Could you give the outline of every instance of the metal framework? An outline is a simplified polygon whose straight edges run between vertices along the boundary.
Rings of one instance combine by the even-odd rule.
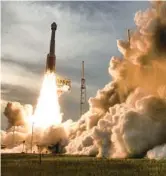
[[[33,141],[34,129],[34,121],[32,124],[32,130],[31,143],[31,154],[33,151]]]
[[[128,29],[128,39],[130,45],[130,29]]]
[[[82,68],[81,73],[82,77],[81,78],[81,90],[80,105],[80,116],[83,114],[84,110],[84,106],[86,102],[86,85],[84,71],[84,61],[82,61]]]
[[[15,125],[13,128],[13,133],[12,144],[14,148],[15,145]]]

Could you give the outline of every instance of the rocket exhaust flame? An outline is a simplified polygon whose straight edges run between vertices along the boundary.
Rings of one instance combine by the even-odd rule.
[[[36,108],[35,113],[34,111],[33,121],[35,125],[35,126],[39,127],[46,128],[52,125],[58,125],[60,124],[62,120],[62,116],[60,112],[60,108],[58,100],[57,90],[56,81],[56,77],[54,73],[51,73],[47,72],[44,77],[44,79],[40,94]]]

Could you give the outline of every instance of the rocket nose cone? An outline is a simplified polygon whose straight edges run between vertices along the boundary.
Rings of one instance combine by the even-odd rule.
[[[54,21],[51,25],[51,29],[54,30],[58,29],[57,28],[57,25]]]

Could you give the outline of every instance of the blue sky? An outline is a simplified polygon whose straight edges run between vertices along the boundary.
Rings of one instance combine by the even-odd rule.
[[[46,58],[49,51],[50,33],[50,26],[53,21],[57,22],[56,43],[57,73],[72,80],[72,91],[63,95],[60,100],[62,112],[64,113],[64,119],[71,119],[75,120],[79,118],[79,113],[81,64],[83,59],[85,62],[85,74],[87,86],[87,97],[95,96],[97,90],[106,84],[111,81],[111,77],[108,73],[109,62],[111,57],[120,55],[116,45],[116,39],[127,39],[127,28],[135,28],[134,21],[134,16],[136,11],[140,10],[144,10],[149,6],[149,2],[134,1],[128,2],[123,1],[95,2],[83,1],[85,2],[36,2],[32,1],[22,2],[9,2],[2,2],[1,39],[2,48],[1,59],[1,66],[2,76],[1,85],[2,104],[7,101],[18,101],[22,103],[29,103],[35,105],[38,96],[44,73]],[[2,122],[2,127],[5,126],[4,118]]]

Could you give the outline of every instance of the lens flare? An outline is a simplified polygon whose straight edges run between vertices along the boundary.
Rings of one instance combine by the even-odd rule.
[[[52,125],[58,125],[61,123],[62,119],[62,115],[60,112],[60,107],[58,99],[57,89],[56,80],[56,75],[53,73],[49,73],[49,72],[45,74],[44,79],[41,90],[37,105],[33,116],[33,122],[36,127],[39,127],[46,128]]]

